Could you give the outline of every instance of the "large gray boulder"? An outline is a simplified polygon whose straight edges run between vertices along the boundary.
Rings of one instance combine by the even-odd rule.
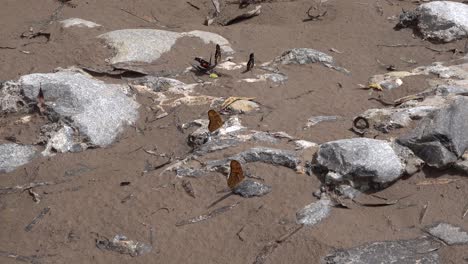
[[[394,181],[404,174],[405,170],[404,162],[402,162],[389,142],[380,140],[365,138],[353,138],[334,141],[325,143],[321,145],[318,151],[316,160],[318,165],[328,171],[327,178],[339,181],[344,179],[369,181],[377,183],[385,183]]]
[[[435,1],[428,3],[422,4],[413,11],[407,12],[403,12],[400,16],[400,20],[397,27],[415,27],[422,34],[424,38],[438,41],[449,42],[455,40],[464,38],[468,36],[468,5],[462,3],[447,1]]]
[[[433,236],[440,239],[449,245],[453,245],[468,244],[468,232],[461,229],[461,227],[456,226],[446,223],[438,223],[432,226],[426,227],[426,231]]]
[[[72,126],[80,130],[80,134],[87,136],[92,144],[103,147],[112,143],[116,138],[119,133],[123,131],[124,125],[131,124],[135,122],[138,116],[138,110],[139,104],[132,98],[127,96],[123,91],[125,87],[121,85],[112,84],[108,84],[84,74],[70,71],[60,71],[60,72],[44,74],[32,74],[23,76],[18,80],[21,86],[25,97],[31,101],[35,101],[41,86],[42,88],[46,105],[62,118],[68,119],[72,121]]]
[[[13,143],[9,143],[5,144],[0,144],[0,173],[7,173],[12,171],[18,167],[26,164],[33,159],[36,153],[36,148],[32,146],[22,145],[17,144]]]
[[[335,250],[325,257],[322,261],[323,264],[372,264],[376,263],[383,264],[413,264],[417,263],[432,264],[436,264],[440,263],[438,254],[436,249],[442,246],[440,243],[424,237],[410,240],[391,241],[375,242],[348,249],[341,249]]]
[[[109,60],[111,64],[134,62],[139,62],[150,63],[156,60],[164,53],[170,51],[180,37],[195,37],[200,39],[205,43],[219,44],[221,48],[226,54],[230,54],[234,52],[230,46],[229,42],[223,37],[214,33],[202,31],[193,31],[180,33],[176,32],[152,29],[125,29],[113,31],[101,35],[98,37],[105,40],[109,46],[113,48],[115,52],[115,56]]]
[[[398,139],[399,143],[408,147],[418,156],[422,159],[429,165],[438,168],[443,168],[457,161],[460,156],[464,153],[468,146],[468,97],[462,96],[458,96],[446,107],[425,117],[413,131],[408,134],[403,136]]]

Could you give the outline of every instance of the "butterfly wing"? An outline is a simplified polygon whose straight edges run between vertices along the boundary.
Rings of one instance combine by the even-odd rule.
[[[216,111],[211,109],[211,110],[208,111],[209,124],[208,127],[209,132],[213,132],[220,128],[224,123],[220,114]]]
[[[236,160],[232,160],[230,163],[230,173],[227,180],[228,187],[231,189],[235,188],[245,177],[243,172],[241,164],[237,161]]]

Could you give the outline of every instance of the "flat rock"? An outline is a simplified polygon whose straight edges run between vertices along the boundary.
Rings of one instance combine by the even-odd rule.
[[[425,3],[417,7],[415,11],[403,12],[400,16],[400,20],[397,27],[414,27],[422,34],[424,38],[444,42],[450,42],[455,40],[464,38],[468,36],[468,5],[461,3],[449,1],[433,1],[435,2]]]
[[[430,226],[426,228],[427,232],[431,234],[431,235],[440,239],[449,245],[466,244],[468,244],[468,232],[461,229],[461,227],[456,226],[446,223],[438,223],[438,224],[431,226]]]
[[[26,164],[31,161],[34,157],[36,153],[36,148],[32,146],[22,145],[17,144],[13,143],[9,143],[5,144],[0,144],[0,173],[6,173],[10,172],[14,170],[18,167]]]
[[[290,64],[297,64],[302,65],[307,64],[318,63],[322,64],[327,67],[340,71],[349,75],[349,71],[343,68],[336,66],[333,57],[327,54],[313,49],[307,48],[294,48],[284,52],[273,60],[273,63]]]
[[[323,259],[321,263],[326,264],[372,264],[376,263],[383,264],[413,264],[417,263],[432,264],[436,264],[441,263],[439,256],[435,249],[441,248],[441,244],[428,238],[421,238],[409,240],[387,241],[369,243],[354,248],[346,249],[339,249],[333,251]]]
[[[307,225],[313,226],[320,222],[324,219],[328,217],[331,211],[332,203],[329,199],[322,199],[318,201],[310,204],[303,208],[296,213],[296,219],[297,223]]]
[[[406,146],[429,165],[438,168],[442,168],[455,162],[462,156],[468,146],[468,97],[460,96],[454,99],[448,106],[437,111],[425,117],[413,131],[408,134],[403,136],[398,139],[399,143]]]
[[[296,153],[292,151],[271,148],[263,147],[259,147],[255,148],[252,148],[230,157],[225,159],[206,161],[206,170],[211,171],[228,172],[228,165],[231,160],[236,160],[244,164],[254,162],[261,162],[269,164],[281,166],[293,169],[297,169],[297,168],[301,161]]]
[[[393,149],[390,143],[386,141],[366,138],[353,138],[334,141],[325,143],[321,145],[317,153],[317,162],[320,167],[324,167],[330,173],[337,174],[339,178],[364,179],[379,183],[391,182],[399,178],[404,173],[404,165]]]
[[[99,36],[99,38],[105,39],[109,46],[113,48],[115,52],[115,56],[109,60],[111,64],[134,62],[139,62],[150,63],[156,60],[164,53],[169,51],[175,44],[178,39],[185,36],[190,37],[195,37],[199,38],[206,43],[210,43],[219,44],[224,53],[231,54],[234,52],[226,39],[219,35],[214,33],[202,31],[193,31],[180,33],[176,32],[152,29],[125,29],[108,32]]]
[[[21,86],[25,97],[32,101],[35,101],[41,85],[44,95],[46,105],[62,118],[67,118],[73,121],[73,127],[78,128],[81,134],[87,136],[92,144],[103,147],[111,144],[123,129],[125,124],[131,124],[135,122],[138,116],[138,109],[139,105],[135,100],[128,96],[123,92],[124,86],[112,84],[108,84],[84,74],[70,71],[58,71],[60,72],[45,74],[32,74],[23,76],[18,80]]]
[[[71,18],[60,21],[60,22],[63,28],[76,27],[83,27],[90,28],[98,27],[102,26],[98,24],[91,21],[86,20],[78,18]]]
[[[258,196],[258,197],[263,196],[271,192],[272,188],[269,186],[262,183],[258,182],[248,179],[246,179],[240,183],[233,189],[233,193],[237,194],[243,197],[248,198]]]

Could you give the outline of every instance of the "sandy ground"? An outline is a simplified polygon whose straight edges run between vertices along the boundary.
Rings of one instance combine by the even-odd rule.
[[[219,206],[241,202],[237,207],[217,217],[197,224],[175,227],[177,221],[206,213],[208,205],[219,197],[226,184],[224,175],[215,173],[189,179],[196,192],[196,199],[186,195],[180,181],[170,173],[160,176],[161,169],[143,174],[146,162],[156,166],[168,159],[146,154],[142,148],[183,157],[191,150],[186,143],[187,135],[176,130],[176,122],[185,122],[206,116],[207,106],[178,106],[165,118],[149,123],[144,120],[153,114],[145,107],[151,104],[151,99],[140,95],[137,100],[142,104],[137,129],[129,127],[111,147],[38,159],[23,167],[0,177],[0,186],[5,187],[37,181],[53,181],[61,184],[34,189],[43,197],[40,203],[34,203],[28,192],[0,195],[0,250],[25,256],[38,255],[43,263],[252,263],[262,248],[295,227],[295,212],[316,199],[311,194],[321,186],[317,177],[298,174],[289,169],[262,164],[249,164],[247,169],[273,187],[273,192],[261,198],[243,199],[234,195],[222,201]],[[63,29],[56,23],[48,24],[50,17],[60,4],[54,0],[3,0],[0,10],[0,80],[11,80],[28,73],[49,72],[58,67],[80,65],[97,67],[105,65],[104,59],[113,55],[96,36],[112,30],[130,28],[148,28],[167,29],[180,32],[198,29],[219,33],[228,39],[236,51],[235,60],[245,62],[250,52],[254,52],[259,63],[268,61],[290,48],[307,47],[330,53],[339,64],[352,72],[350,77],[319,65],[283,67],[290,80],[283,85],[272,86],[264,82],[251,84],[239,83],[240,72],[219,80],[218,85],[198,88],[202,94],[217,96],[241,96],[254,97],[269,110],[242,116],[243,123],[249,128],[267,131],[284,131],[296,137],[319,143],[337,139],[357,137],[349,130],[353,116],[373,107],[382,107],[379,102],[367,100],[374,95],[358,88],[372,75],[385,72],[385,67],[378,62],[405,70],[437,61],[446,61],[452,58],[452,53],[435,52],[423,47],[448,48],[464,47],[462,41],[438,46],[415,37],[411,30],[394,31],[395,20],[386,19],[416,6],[412,1],[348,1],[330,0],[327,4],[327,14],[322,20],[302,22],[313,1],[266,1],[258,17],[228,27],[202,25],[211,7],[211,1],[191,0],[200,10],[193,8],[184,1],[164,0],[107,1],[103,0],[71,1],[77,7],[63,6],[56,19],[76,17],[93,21],[104,26],[96,29]],[[358,207],[351,209],[334,209],[330,217],[313,228],[304,228],[283,243],[269,256],[267,263],[316,263],[333,248],[352,247],[371,241],[413,238],[423,235],[422,227],[440,221],[456,224],[468,230],[468,221],[460,218],[468,196],[468,180],[454,172],[425,170],[407,179],[403,179],[378,194],[391,200],[409,195],[396,205],[378,208]],[[132,239],[149,243],[152,236],[154,249],[148,254],[136,258],[96,248],[95,241],[100,236],[111,238],[116,234],[123,234]],[[208,56],[208,52],[200,42],[181,39],[173,50],[162,57],[156,64],[158,68],[168,70],[183,70],[194,56]],[[28,125],[14,125],[17,115],[0,118],[0,142],[8,142],[4,138],[14,135],[20,143],[32,143],[39,127],[46,122],[37,115]],[[390,100],[426,89],[424,77],[411,77],[399,89],[381,94]],[[468,254],[468,245],[441,248],[442,263],[463,263]],[[323,123],[308,129],[302,129],[308,118],[317,115],[338,115],[344,117],[340,121]],[[23,39],[19,36],[31,27],[40,28],[42,23],[51,36],[48,43],[45,38]],[[445,177],[456,180],[451,184],[420,186],[417,182],[431,177]],[[50,212],[28,233],[24,228],[44,207],[51,207]],[[419,215],[425,203],[430,205],[423,222],[419,223]],[[393,48],[378,46],[407,43],[421,46]],[[121,10],[122,8],[147,20],[157,18],[157,23],[148,23]],[[15,263],[19,261],[0,255],[0,263]],[[405,63],[404,58],[411,58],[416,64]],[[127,186],[119,186],[124,181],[132,182]],[[333,54],[331,47],[342,52]],[[227,9],[238,8],[228,4]],[[109,79],[113,82],[123,82],[117,79]]]

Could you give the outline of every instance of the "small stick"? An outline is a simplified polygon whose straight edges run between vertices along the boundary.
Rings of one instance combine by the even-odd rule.
[[[39,203],[41,201],[40,198],[39,194],[35,192],[34,192],[32,188],[31,188],[29,189],[28,190],[29,194],[33,197],[33,201],[36,203]]]
[[[427,213],[429,206],[429,202],[427,202],[423,207],[423,208],[420,215],[419,222],[421,225]]]
[[[278,243],[281,243],[285,241],[290,237],[296,233],[304,227],[305,226],[301,224],[301,225],[294,227],[291,231],[291,232],[285,234],[275,241]]]
[[[40,257],[35,255],[31,256],[24,256],[13,253],[8,252],[0,250],[0,256],[3,257],[14,259],[14,260],[22,262],[34,264],[38,264],[40,263],[39,260]]]
[[[156,170],[161,168],[171,163],[172,161],[172,157],[170,157],[167,161],[161,164],[154,167],[153,170]]]
[[[304,227],[304,225],[301,225],[293,227],[292,231],[289,232],[283,235],[274,241],[269,242],[268,244],[264,246],[257,256],[253,264],[261,264],[265,263],[269,255],[273,253],[273,252],[279,245],[285,241]]]
[[[413,47],[424,46],[420,44],[392,44],[388,45],[384,44],[379,44],[376,46],[385,47]]]
[[[25,227],[25,231],[27,232],[31,231],[34,226],[50,211],[50,207],[46,207],[32,220],[30,224],[29,224]]]
[[[207,214],[198,216],[187,220],[183,220],[178,222],[174,225],[179,226],[180,226],[197,223],[203,221],[210,219],[228,211],[240,204],[240,202],[238,202],[231,205],[221,207],[212,211]]]
[[[221,13],[220,12],[220,4],[218,0],[211,0],[215,8],[217,14]]]
[[[240,233],[244,230],[245,226],[242,226],[242,227],[236,234],[238,238],[242,241],[244,241],[244,239],[241,235]]]
[[[200,8],[192,3],[188,1],[186,3],[193,7],[194,8],[198,10],[200,10]]]
[[[442,185],[451,183],[457,181],[457,179],[442,178],[438,178],[436,179],[430,179],[417,182],[416,185],[420,186],[431,185]]]
[[[193,188],[190,181],[185,179],[182,182],[182,186],[186,193],[190,196],[194,198],[196,198],[194,189]]]
[[[462,215],[462,219],[466,218],[465,217],[468,213],[468,205],[467,203],[464,209],[464,213]]]
[[[140,19],[148,23],[153,23],[153,22],[139,16],[123,8],[120,8],[120,10],[135,17]]]
[[[59,183],[51,182],[33,182],[28,184],[15,186],[12,187],[0,188],[0,195],[3,194],[8,194],[22,192],[33,188],[42,186],[53,185],[57,184]]]

